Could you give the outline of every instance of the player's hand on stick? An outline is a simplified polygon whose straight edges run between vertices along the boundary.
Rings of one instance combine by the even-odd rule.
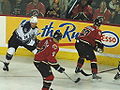
[[[65,68],[61,67],[60,66],[57,70],[58,72],[63,73],[65,70]]]

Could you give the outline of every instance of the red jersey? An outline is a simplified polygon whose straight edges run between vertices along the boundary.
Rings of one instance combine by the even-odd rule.
[[[57,63],[57,60],[55,58],[56,55],[59,50],[58,44],[52,40],[54,39],[50,37],[48,38],[47,38],[43,40],[39,43],[38,44],[37,46],[39,51],[38,52],[35,56],[34,60],[39,61],[43,61],[49,63]]]
[[[82,12],[86,15],[90,17],[92,17],[92,12],[93,14],[92,10],[93,11],[92,7],[88,5],[83,8],[79,5],[81,4],[79,4],[76,6],[75,7],[72,11],[73,14],[71,15],[75,16],[81,12]]]
[[[99,16],[103,16],[104,18],[103,23],[109,23],[110,17],[111,19],[111,14],[110,10],[106,9],[105,10],[105,11],[101,13],[100,10],[101,9],[97,9],[94,11],[93,18],[94,19],[95,19]]]
[[[84,28],[78,37],[80,40],[93,46],[94,48],[95,44],[95,40],[97,40],[101,41],[102,33],[101,35],[101,30],[95,28],[97,27],[94,26],[88,26]]]
[[[26,7],[26,14],[30,14],[33,10],[39,11],[37,12],[40,13],[44,15],[46,11],[46,9],[44,5],[45,4],[43,4],[40,2],[36,5],[33,4],[33,2],[30,2]]]

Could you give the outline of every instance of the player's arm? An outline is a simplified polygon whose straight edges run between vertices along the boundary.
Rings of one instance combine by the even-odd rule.
[[[42,39],[44,40],[38,41],[37,48],[38,52],[36,53],[39,53],[43,50],[45,50],[47,46],[44,44],[46,41],[46,39]]]
[[[51,66],[56,70],[61,73],[62,73],[66,70],[58,64],[56,58],[55,57],[57,53],[58,52],[56,52],[52,50],[51,49],[49,56],[47,57],[49,65]]]
[[[101,30],[100,32],[99,30],[96,34],[95,43],[95,51],[102,53],[104,50],[104,46],[101,40],[102,34]]]
[[[56,70],[61,73],[63,73],[65,70],[66,69],[62,67],[56,62],[48,62],[50,66],[51,66]]]
[[[99,40],[95,40],[96,45],[95,46],[94,50],[97,52],[103,53],[102,52],[104,51],[104,47],[103,43]]]

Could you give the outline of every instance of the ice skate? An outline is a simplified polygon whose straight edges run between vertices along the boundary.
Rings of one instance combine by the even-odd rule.
[[[81,71],[81,69],[77,66],[75,70],[75,73],[80,73]]]
[[[93,74],[92,77],[92,79],[97,79],[95,80],[102,79],[101,77],[96,75],[97,74]]]
[[[117,73],[114,77],[115,80],[120,79],[120,75],[118,71]]]
[[[3,70],[5,71],[9,71],[9,66],[8,68],[9,63],[4,62],[4,65]]]

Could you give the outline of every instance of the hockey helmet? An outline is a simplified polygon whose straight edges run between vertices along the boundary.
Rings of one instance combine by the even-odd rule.
[[[53,34],[53,39],[54,37],[57,41],[61,40],[62,36],[62,33],[59,31],[55,31],[54,36]]]
[[[97,17],[94,21],[94,25],[96,26],[100,26],[103,22],[103,17]]]
[[[37,23],[38,21],[37,17],[36,16],[32,16],[30,20],[30,23]]]

